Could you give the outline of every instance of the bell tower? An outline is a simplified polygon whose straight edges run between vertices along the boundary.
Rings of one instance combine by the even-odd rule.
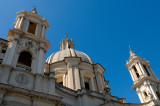
[[[155,75],[151,68],[150,63],[150,62],[146,60],[141,58],[141,57],[137,55],[130,49],[130,56],[128,61],[127,59],[126,67],[129,71],[131,75],[133,82],[133,84],[132,89],[136,90],[137,93],[141,102],[141,103],[145,103],[149,102],[149,104],[150,106],[160,104],[160,82],[159,80]]]
[[[48,21],[37,14],[38,13],[35,7],[32,11],[28,11],[24,10],[19,12],[17,12],[17,16],[15,20],[16,20],[14,24],[14,28],[9,30],[7,35],[8,45],[2,64],[4,64],[14,68],[17,68],[32,72],[33,73],[44,74],[44,70],[45,56],[46,52],[48,49],[50,45],[49,41],[47,40],[46,39],[46,31],[49,26],[49,25]]]

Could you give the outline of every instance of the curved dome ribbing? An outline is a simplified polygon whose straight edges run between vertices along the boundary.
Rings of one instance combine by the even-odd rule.
[[[90,57],[84,53],[76,50],[71,49],[73,48],[69,48],[64,50],[58,51],[52,54],[47,58],[46,62],[50,64],[61,61],[66,57],[80,57],[82,61],[87,62],[91,64],[94,64]]]

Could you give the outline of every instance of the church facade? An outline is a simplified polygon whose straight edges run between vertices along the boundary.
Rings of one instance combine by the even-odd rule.
[[[140,99],[141,103],[126,103],[125,98],[121,98],[114,96],[112,96],[110,90],[111,89],[108,85],[108,81],[105,81],[103,73],[106,70],[99,64],[94,63],[90,57],[86,54],[80,51],[74,50],[74,42],[69,39],[67,35],[60,45],[60,50],[52,54],[45,60],[45,55],[48,49],[51,44],[46,38],[46,32],[49,25],[48,21],[44,18],[38,15],[35,7],[32,11],[28,11],[24,10],[17,13],[13,29],[9,29],[7,36],[7,40],[0,38],[0,106],[160,106],[160,81],[155,75],[150,66],[150,62],[149,62],[137,55],[130,49],[130,55],[129,60],[127,60],[126,66],[130,73],[133,80],[133,88],[137,93]]]

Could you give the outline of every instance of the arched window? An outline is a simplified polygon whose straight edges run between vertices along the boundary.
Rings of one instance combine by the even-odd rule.
[[[32,57],[32,55],[28,52],[24,51],[22,52],[21,52],[19,56],[18,63],[16,64],[24,65],[30,67],[31,67]]]

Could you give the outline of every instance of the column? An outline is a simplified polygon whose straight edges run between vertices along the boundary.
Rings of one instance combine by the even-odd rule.
[[[75,77],[74,76],[75,80],[74,78],[75,82],[75,88],[76,90],[81,89],[80,80],[79,70],[78,67],[75,67],[74,71]]]
[[[22,17],[20,21],[18,29],[19,27],[21,30],[23,23],[24,17]]]
[[[27,20],[26,18],[26,22],[24,30],[26,32],[28,32],[29,22],[28,18]]]
[[[85,88],[84,82],[84,78],[82,74],[80,75],[81,77],[82,82],[81,80],[82,88]]]
[[[131,71],[131,69],[129,69],[129,71],[131,75],[132,80],[134,81],[134,77]]]
[[[66,75],[64,73],[63,78],[63,86],[66,86]]]
[[[39,35],[39,24],[36,25],[35,35]]]
[[[143,74],[137,62],[135,65],[135,66],[140,76]]]
[[[145,74],[144,69],[141,63],[139,63],[140,69],[141,69],[143,74]]]
[[[36,73],[43,74],[44,72],[43,73],[44,67],[44,63],[45,59],[44,61],[44,55],[45,55],[43,50],[44,49],[40,48],[38,53],[38,57],[37,60],[38,58],[37,65],[37,69]]]
[[[11,65],[12,63],[13,60],[14,62],[13,58],[16,51],[17,41],[13,41],[15,42],[9,42],[8,49],[7,47],[6,53],[4,57],[3,62],[2,64],[6,64]]]
[[[94,81],[93,77],[90,78],[91,90],[95,91],[95,88]]]
[[[36,62],[36,58],[34,57],[32,57],[32,61],[31,66],[32,70],[31,71],[32,73],[36,73],[36,64],[37,66]]]
[[[131,69],[131,71],[135,79],[135,81],[138,79],[136,74],[134,70],[135,69]]]
[[[103,84],[102,86],[103,83],[102,82],[100,73],[97,72],[96,76],[97,78],[98,89],[100,93],[103,89]]]
[[[20,19],[20,18],[19,16],[16,22],[15,28],[18,28],[19,23]]]
[[[68,87],[72,89],[74,89],[73,74],[73,70],[71,66],[68,70]]]
[[[43,25],[42,30],[42,35],[44,38],[45,34],[45,25]]]
[[[66,87],[68,87],[68,74],[66,74]]]

